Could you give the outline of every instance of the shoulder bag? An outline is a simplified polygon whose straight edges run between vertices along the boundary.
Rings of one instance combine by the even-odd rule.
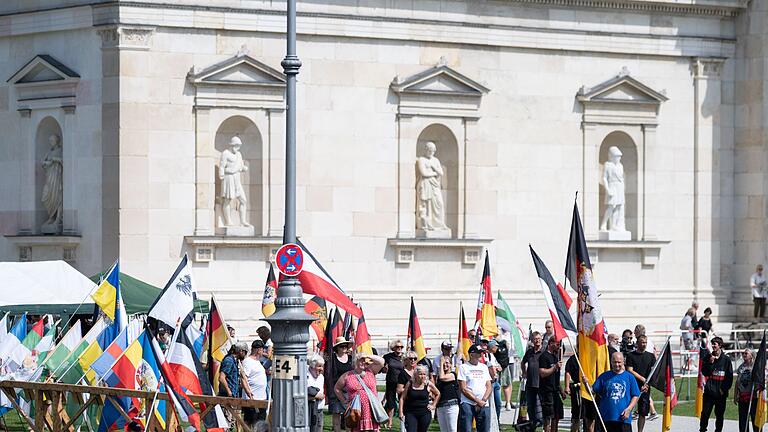
[[[372,413],[373,419],[379,424],[385,423],[389,421],[389,416],[376,395],[373,392],[361,378],[358,374],[355,374],[356,377],[365,391],[368,398]]]

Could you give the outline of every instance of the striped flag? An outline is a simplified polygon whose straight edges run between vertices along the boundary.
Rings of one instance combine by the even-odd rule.
[[[694,412],[696,417],[700,418],[703,407],[703,392],[706,382],[706,376],[702,373],[703,359],[707,353],[707,347],[700,347],[699,352],[698,370],[697,385],[695,399]]]
[[[191,401],[178,382],[176,377],[165,357],[155,338],[151,338],[151,350],[158,365],[164,381],[169,398],[173,402],[176,412],[182,420],[187,422],[198,432],[201,430],[201,425],[200,416]],[[177,333],[184,333],[177,330]]]
[[[761,343],[754,362],[751,379],[758,394],[756,412],[754,422],[755,429],[760,430],[766,422],[768,405],[766,402],[766,343],[766,334],[764,330],[762,337]]]
[[[42,340],[45,326],[45,316],[36,322],[28,332],[22,341],[21,345],[16,348],[11,354],[9,358],[9,365],[11,369],[16,369],[23,364],[24,360],[32,356],[32,352],[39,342]]]
[[[276,293],[278,286],[274,271],[274,266],[270,261],[270,264],[262,300],[262,313],[264,317],[269,317],[276,311],[275,305]]]
[[[296,241],[304,252],[310,259],[305,260],[302,272],[297,277],[301,284],[301,288],[305,294],[314,295],[321,297],[334,304],[358,318],[362,315],[362,311],[349,297],[334,280],[327,271],[323,268],[315,257],[301,241]]]
[[[24,357],[19,358],[23,353],[24,348],[22,342],[28,333],[27,328],[27,313],[23,313],[16,321],[11,330],[6,336],[0,349],[0,358],[4,367],[11,373],[20,367]]]
[[[648,384],[652,387],[657,389],[664,395],[664,399],[662,423],[662,432],[669,432],[671,428],[672,415],[672,411],[677,403],[677,397],[674,379],[674,368],[670,343],[668,339],[648,379]]]
[[[468,348],[472,345],[472,341],[470,340],[466,323],[463,307],[463,303],[460,302],[460,309],[458,333],[457,353],[461,355],[462,360],[467,361],[469,360]]]
[[[56,327],[59,321],[52,323],[46,333],[43,337],[36,345],[33,350],[33,355],[36,354],[37,356],[37,363],[41,365],[47,355],[53,347],[56,334]]]
[[[9,314],[7,311],[0,321],[0,346],[2,346],[3,341],[6,336],[8,333],[8,318]]]
[[[538,277],[549,311],[550,316],[553,322],[556,340],[559,341],[567,337],[566,330],[577,332],[576,325],[575,325],[568,310],[572,302],[570,297],[560,283],[556,283],[553,277],[541,259],[530,245],[529,246],[533,261]]]
[[[199,358],[195,351],[192,340],[190,340],[186,331],[181,331],[169,349],[167,361],[180,387],[186,394],[205,395],[213,396],[213,389]],[[217,405],[202,419],[207,431],[222,431],[229,426],[225,418],[221,407]],[[206,408],[203,403],[199,409],[204,412]]]
[[[103,279],[96,291],[91,294],[91,296],[95,303],[110,320],[114,321],[115,319],[117,309],[119,293],[119,264],[117,260],[108,272],[106,278]]]
[[[426,351],[414,303],[412,296],[411,299],[411,304],[407,335],[409,343],[409,349],[413,351],[417,354],[417,360],[419,361],[426,357]]]
[[[54,371],[60,368],[63,362],[68,358],[71,353],[79,344],[83,338],[81,326],[81,323],[78,319],[71,327],[49,354],[41,365],[45,365],[49,371]]]
[[[373,354],[371,339],[367,328],[367,324],[365,320],[364,314],[362,314],[357,323],[357,327],[355,331],[355,339],[354,339],[357,352],[367,354]]]
[[[327,304],[325,300],[318,296],[314,296],[309,300],[307,301],[304,307],[305,312],[317,318],[311,325],[312,330],[315,332],[318,342],[322,343],[324,339],[325,329],[327,325],[328,318],[327,313]]]
[[[605,325],[596,285],[593,277],[592,268],[577,205],[574,203],[573,213],[565,271],[566,282],[578,293],[577,327],[578,331],[577,343],[579,360],[589,383],[593,383],[598,376],[609,369],[609,359],[605,333]],[[592,400],[586,386],[582,382],[581,391],[581,397],[587,400]]]
[[[130,322],[126,328],[121,331],[115,339],[104,351],[90,366],[94,373],[97,381],[104,377],[111,369],[111,367],[127,348],[127,347],[137,339],[142,330],[143,323],[137,318]]]
[[[491,338],[496,336],[499,332],[496,321],[496,317],[492,294],[489,255],[486,250],[483,274],[482,275],[476,313],[476,322],[475,326],[479,328],[485,338]]]
[[[205,332],[206,336],[204,344],[207,350],[207,360],[209,381],[213,384],[215,391],[218,391],[218,386],[219,382],[218,377],[220,364],[231,344],[230,338],[225,323],[216,303],[215,298],[211,297],[210,308]]]
[[[505,329],[510,332],[516,353],[519,358],[523,357],[525,352],[526,346],[523,341],[525,340],[524,332],[520,324],[515,315],[507,303],[503,298],[500,291],[497,294],[497,303],[496,310],[497,322],[501,328]]]

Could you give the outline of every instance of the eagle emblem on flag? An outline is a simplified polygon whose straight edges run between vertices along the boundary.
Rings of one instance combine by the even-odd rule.
[[[190,297],[192,290],[192,286],[191,277],[188,273],[187,275],[181,276],[176,284],[176,288],[184,294]]]

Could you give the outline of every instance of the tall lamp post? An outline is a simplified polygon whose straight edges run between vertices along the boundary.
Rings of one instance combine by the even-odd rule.
[[[265,320],[271,324],[274,353],[272,387],[273,391],[272,426],[271,430],[277,432],[309,431],[309,418],[307,396],[307,380],[306,345],[309,340],[309,324],[316,319],[304,311],[304,302],[299,280],[294,277],[283,277],[279,284],[275,301],[276,309],[275,313]],[[286,92],[286,154],[285,165],[285,220],[283,244],[296,243],[296,79],[301,63],[296,53],[296,0],[287,0],[287,53],[281,64],[287,79]]]

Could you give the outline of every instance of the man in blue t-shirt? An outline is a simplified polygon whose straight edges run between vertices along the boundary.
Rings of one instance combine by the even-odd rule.
[[[603,373],[597,378],[592,386],[593,391],[599,400],[598,404],[600,413],[606,426],[607,432],[631,432],[632,411],[637,403],[640,393],[635,377],[625,370],[623,353],[617,352],[611,356],[611,370]]]

